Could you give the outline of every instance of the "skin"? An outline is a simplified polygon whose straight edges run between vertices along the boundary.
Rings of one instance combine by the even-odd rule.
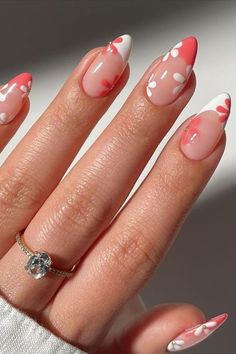
[[[146,179],[116,217],[115,216],[128,196],[133,186],[152,154],[190,99],[195,89],[195,78],[194,74],[177,100],[168,106],[156,107],[147,98],[145,92],[146,83],[151,73],[160,60],[156,60],[148,69],[113,120],[93,145],[61,182],[63,176],[91,131],[124,86],[129,76],[128,66],[116,86],[105,98],[91,98],[84,93],[81,83],[85,72],[102,48],[96,48],[85,56],[72,73],[54,100],[13,151],[0,168],[0,223],[1,227],[0,268],[0,293],[11,303],[37,319],[45,327],[68,342],[91,353],[106,354],[165,354],[167,344],[183,330],[205,321],[204,316],[200,310],[189,304],[166,304],[140,314],[126,325],[116,338],[107,333],[125,304],[134,297],[161,261],[173,241],[177,231],[195,200],[199,195],[214,171],[223,153],[225,142],[225,134],[210,156],[200,161],[191,161],[184,156],[179,147],[181,135],[188,121],[181,126],[166,145]],[[22,270],[27,259],[15,242],[15,233],[25,228],[24,239],[32,250],[43,249],[51,255],[57,268],[70,269],[73,264],[79,261],[76,271],[71,279],[62,279],[50,273],[37,282]],[[27,100],[21,112],[9,125],[0,127],[1,149],[5,146],[26,116],[30,104]]]

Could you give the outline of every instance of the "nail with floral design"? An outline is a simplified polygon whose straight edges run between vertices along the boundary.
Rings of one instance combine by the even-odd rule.
[[[155,104],[160,106],[169,104],[176,100],[178,96],[185,86],[190,76],[194,64],[197,51],[197,42],[196,38],[192,37],[188,37],[180,42],[174,47],[164,56],[154,72],[151,75],[148,81],[146,92],[151,102]]]
[[[7,84],[3,85],[0,89],[0,124],[7,124],[14,119],[21,109],[25,100],[25,98],[29,93],[31,88],[32,78],[31,74],[27,73],[22,73],[10,80]]]
[[[200,160],[206,158],[214,149],[216,145],[220,139],[224,131],[225,126],[230,113],[231,101],[229,94],[225,93],[217,96],[204,107],[195,117],[190,120],[190,122],[184,131],[182,135],[181,142],[180,146],[182,151],[189,159],[196,160]]]
[[[87,95],[94,97],[102,97],[107,95],[113,88],[122,74],[127,64],[130,54],[131,50],[132,42],[131,36],[126,34],[119,37],[114,40],[107,45],[96,58],[90,66],[84,76],[82,84],[83,88]]]
[[[194,327],[187,329],[170,342],[167,347],[167,351],[172,352],[179,351],[192,347],[206,339],[208,337],[220,327],[226,320],[228,316],[227,314],[223,314],[209,320],[208,322],[201,324],[198,325]]]

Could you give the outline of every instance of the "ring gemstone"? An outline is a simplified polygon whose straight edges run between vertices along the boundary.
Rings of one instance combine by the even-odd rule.
[[[46,274],[50,269],[52,262],[52,261],[49,255],[45,252],[39,252],[37,251],[30,257],[25,267],[26,270],[33,278],[38,279],[39,279],[46,275]]]

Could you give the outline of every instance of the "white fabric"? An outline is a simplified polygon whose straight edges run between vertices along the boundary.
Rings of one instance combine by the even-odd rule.
[[[0,298],[0,354],[73,354],[86,354],[68,343],[57,337],[24,313],[14,307],[1,297]]]

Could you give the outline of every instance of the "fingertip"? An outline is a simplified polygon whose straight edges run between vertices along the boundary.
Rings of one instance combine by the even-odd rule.
[[[73,86],[73,90],[75,93],[78,89],[82,95],[90,102],[94,101],[98,99],[103,102],[107,100],[108,102],[113,101],[115,97],[119,94],[127,82],[130,75],[130,67],[128,63],[126,65],[122,73],[116,82],[113,88],[106,95],[102,95],[97,97],[88,95],[84,87],[84,79],[91,66],[92,66],[104,49],[106,47],[98,47],[91,50],[85,55],[74,69],[63,87],[66,88]]]
[[[167,304],[159,305],[152,309],[141,315],[135,323],[133,323],[131,327],[125,329],[117,342],[121,352],[124,348],[126,354],[153,354],[166,352],[166,349],[171,340],[186,329],[194,326],[200,323],[205,323],[205,317],[202,311],[194,305],[174,303],[172,304]]]

